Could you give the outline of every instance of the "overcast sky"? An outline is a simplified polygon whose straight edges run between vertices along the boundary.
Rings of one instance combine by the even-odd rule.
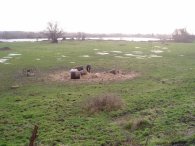
[[[0,31],[8,31],[12,30],[23,31],[41,31],[45,29],[48,21],[57,21],[59,25],[64,31],[71,32],[75,32],[82,31],[80,32],[109,33],[164,33],[169,34],[173,32],[175,28],[187,28],[188,32],[195,34],[195,21],[194,17],[195,13],[195,0],[1,0],[0,3],[1,4],[0,11]]]

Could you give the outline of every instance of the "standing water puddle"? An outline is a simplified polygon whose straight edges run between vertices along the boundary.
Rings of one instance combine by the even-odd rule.
[[[110,52],[117,53],[122,53],[122,51],[112,51]]]
[[[82,57],[87,58],[91,56],[88,55],[81,55],[83,56],[79,56]]]
[[[18,56],[23,54],[14,53],[11,53],[7,55],[10,56]]]
[[[9,59],[0,59],[0,63],[4,63]]]
[[[98,55],[106,55],[110,53],[104,52],[97,52]]]
[[[151,52],[156,53],[161,53],[165,51],[160,50],[151,50]]]
[[[7,55],[9,56],[6,56],[0,59],[0,63],[7,64],[11,64],[6,62],[8,61],[8,60],[13,58],[15,56],[19,56],[23,54],[14,53],[10,53],[10,54]]]
[[[135,56],[136,57],[140,55],[130,54],[125,54],[123,55],[130,56]]]

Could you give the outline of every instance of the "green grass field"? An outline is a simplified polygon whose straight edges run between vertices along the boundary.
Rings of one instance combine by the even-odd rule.
[[[28,42],[0,43],[0,47],[10,47],[12,50],[4,51],[0,51],[0,60],[4,57],[8,57],[7,61],[0,64],[0,146],[28,145],[29,141],[34,125],[38,125],[38,137],[35,142],[39,145],[79,145],[87,146],[112,145],[135,145],[164,146],[182,144],[188,146],[195,145],[195,43],[172,43],[164,44],[153,42],[136,42],[114,41],[67,41],[57,44],[52,44],[45,42],[38,42],[32,43]],[[133,71],[139,73],[139,76],[131,80],[97,83],[84,83],[54,82],[39,79],[54,71],[68,70],[72,67],[87,64],[91,64],[94,72],[108,71],[115,68],[128,72]],[[124,102],[124,106],[120,110],[99,112],[91,114],[83,109],[86,99],[103,95],[105,94],[114,94],[120,96]],[[26,77],[21,73],[24,68],[36,68],[38,74],[34,77]],[[10,89],[14,85],[19,85],[18,89]],[[11,53],[20,54],[22,55],[10,55]],[[104,55],[97,54],[100,53],[108,53]],[[89,57],[82,57],[87,54]]]

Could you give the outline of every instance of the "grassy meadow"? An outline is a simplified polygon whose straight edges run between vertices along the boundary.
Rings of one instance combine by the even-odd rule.
[[[11,50],[4,51],[0,51],[0,59],[7,58],[8,60],[0,64],[0,146],[17,146],[28,145],[34,125],[38,125],[38,137],[36,140],[37,145],[43,146],[47,145],[72,146],[128,145],[169,146],[182,144],[187,146],[191,146],[195,145],[195,43],[174,43],[140,42],[114,41],[65,41],[57,44],[53,44],[46,42],[26,42],[0,43],[0,48],[5,47],[11,48]],[[68,71],[73,67],[88,64],[92,64],[92,72],[101,72],[116,69],[126,72],[135,72],[139,74],[136,78],[129,80],[121,81],[76,83],[77,81],[70,82],[54,81],[46,80],[46,76],[50,73],[67,70]],[[99,96],[106,95],[115,95],[120,97],[124,103],[122,107],[117,110],[95,112],[91,113],[84,108],[88,99]],[[36,68],[36,73],[34,77],[27,77],[22,73],[25,68]],[[18,89],[10,89],[14,85],[19,85]]]

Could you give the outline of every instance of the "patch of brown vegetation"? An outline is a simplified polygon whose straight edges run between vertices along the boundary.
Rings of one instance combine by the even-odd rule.
[[[0,51],[3,51],[12,50],[8,47],[2,47],[1,49],[0,47]]]
[[[125,126],[127,130],[133,131],[138,129],[147,128],[145,127],[150,127],[150,122],[147,120],[143,118],[137,118],[139,119],[135,119],[130,122]]]
[[[113,94],[105,94],[107,95],[103,95],[87,99],[84,104],[84,108],[87,112],[91,113],[95,113],[103,111],[110,111],[117,110],[121,108],[122,108],[123,104],[122,99],[120,97]]]
[[[48,81],[52,81],[67,82],[81,82],[79,83],[86,82],[98,82],[100,83],[112,81],[120,81],[129,80],[134,78],[138,76],[139,74],[134,72],[124,73],[125,72],[120,72],[116,74],[115,74],[108,72],[104,72],[88,73],[83,74],[79,80],[74,80],[70,78],[70,73],[67,71],[55,71],[57,72],[53,72],[46,75],[45,76],[44,80]]]

